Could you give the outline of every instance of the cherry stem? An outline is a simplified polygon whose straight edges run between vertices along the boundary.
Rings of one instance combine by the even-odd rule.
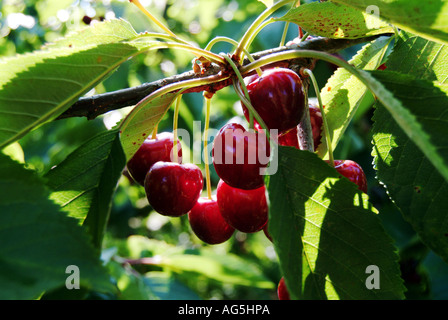
[[[141,4],[139,0],[128,0],[131,2],[135,5],[153,22],[170,35],[176,38],[178,38],[173,32],[160,21],[155,17]]]
[[[286,22],[283,31],[281,39],[279,46],[284,46],[288,30],[290,22]]]
[[[206,104],[205,124],[204,135],[203,140],[204,138],[204,157],[206,176],[206,183],[207,195],[210,200],[212,199],[211,189],[211,183],[210,172],[208,154],[208,134],[210,118],[211,100],[211,94],[207,92],[204,92],[204,96]]]
[[[282,36],[279,46],[284,46],[285,42],[285,41],[290,23],[291,22],[286,22],[285,25]],[[295,0],[292,5],[291,8],[299,7],[300,5],[300,0]],[[302,29],[299,25],[298,27],[299,33],[299,37],[302,37],[303,35]]]
[[[191,46],[191,44],[184,40],[174,36],[165,34],[163,33],[149,32],[146,32],[139,34],[132,39],[135,40],[149,38],[156,38],[169,40],[179,42]]]
[[[238,46],[238,42],[235,40],[231,38],[222,36],[218,36],[218,37],[213,38],[207,45],[204,49],[210,51],[211,49],[216,43],[221,42],[226,42],[231,44],[235,46]]]
[[[272,18],[266,21],[265,21],[256,28],[250,36],[244,49],[243,49],[242,47],[243,53],[245,48],[249,48],[253,41],[260,32],[268,25],[272,23],[277,22]],[[245,58],[243,57],[245,56],[241,55],[241,59]]]
[[[242,51],[243,53],[243,48],[247,48],[252,37],[254,33],[262,22],[274,12],[283,6],[295,0],[282,0],[272,6],[268,8],[260,14],[248,29],[247,29],[234,53],[235,56],[241,59]]]
[[[239,84],[239,83],[235,77],[233,80],[233,85],[236,92],[242,102],[249,110],[250,114],[253,114],[254,117],[265,132],[268,139],[269,139],[271,142],[270,135],[268,128],[263,120],[259,115],[250,102],[244,95]]]
[[[157,138],[158,128],[158,124],[156,124],[153,130],[152,135],[152,139],[156,139]]]
[[[309,35],[309,33],[307,32],[304,34],[302,34],[300,42],[302,42],[306,40]]]
[[[231,76],[214,75],[207,77],[198,79],[194,79],[182,81],[168,85],[157,90],[148,95],[137,103],[137,104],[129,114],[126,118],[126,121],[122,121],[119,126],[122,133],[132,122],[132,121],[142,108],[146,106],[154,100],[160,97],[165,94],[178,91],[177,94],[178,95],[192,87],[209,84],[227,79]]]
[[[220,56],[216,54],[211,52],[191,45],[187,43],[171,42],[156,42],[152,44],[150,50],[170,48],[184,50],[188,51],[193,54],[197,57],[204,57],[213,62],[220,64],[225,64],[225,60]],[[152,36],[150,35],[143,34],[133,40],[134,41],[138,41],[147,38],[152,38]]]
[[[209,42],[205,48],[205,50],[210,51],[213,46],[214,45],[219,42],[226,42],[232,44],[237,47],[238,46],[238,42],[235,40],[227,37],[221,36],[220,36],[213,39]],[[244,53],[247,57],[250,62],[254,62],[255,60],[251,54],[244,48],[243,47],[243,51]],[[257,72],[260,77],[262,73],[262,72],[261,68],[257,68],[256,71]]]
[[[176,163],[178,162],[178,136],[177,132],[178,126],[178,118],[180,102],[183,95],[179,94],[175,102],[175,106],[173,118],[173,162]]]
[[[240,97],[240,98],[249,110],[249,128],[252,129],[254,128],[254,116],[258,122],[266,132],[267,137],[269,138],[268,128],[264,122],[253,107],[250,101],[250,97],[246,86],[243,78],[240,72],[235,64],[230,57],[226,55],[221,55],[225,58],[232,68],[238,79],[234,78],[233,83],[235,90]],[[239,81],[240,86],[237,85]],[[242,87],[243,92],[240,91]]]
[[[312,126],[310,116],[310,112],[309,107],[305,107],[305,113],[297,128],[298,130],[299,148],[302,150],[307,150],[314,153],[314,142],[312,130]],[[309,106],[308,93],[308,86],[304,86],[305,96],[305,106]]]
[[[313,84],[316,94],[319,106],[322,116],[323,125],[324,133],[326,138],[326,142],[329,156],[329,159],[330,165],[334,167],[334,160],[332,146],[331,138],[329,133],[329,129],[325,113],[323,106],[319,88],[315,77],[312,71],[308,69],[304,68],[306,69],[303,69],[303,73],[309,75]]]

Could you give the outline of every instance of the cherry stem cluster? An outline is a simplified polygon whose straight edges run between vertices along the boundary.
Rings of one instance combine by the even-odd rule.
[[[250,119],[249,120],[250,128],[253,129],[253,118],[255,118],[260,125],[264,130],[268,139],[270,140],[270,135],[267,127],[264,121],[252,105],[250,99],[248,91],[241,73],[234,62],[233,62],[231,58],[226,55],[223,55],[232,68],[234,72],[237,77],[233,79],[233,85],[236,92],[244,104],[249,110]]]
[[[260,14],[246,31],[234,53],[235,56],[240,59],[242,58],[243,48],[248,48],[251,42],[254,38],[257,33],[257,30],[264,20],[270,16],[274,12],[285,5],[296,0],[281,0],[272,6],[268,8]]]

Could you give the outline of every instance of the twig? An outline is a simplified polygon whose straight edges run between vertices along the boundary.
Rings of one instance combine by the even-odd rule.
[[[196,73],[192,71],[187,72],[130,88],[123,89],[111,92],[81,98],[67,110],[57,118],[60,119],[74,117],[86,117],[90,120],[110,111],[134,105],[153,92],[167,85],[177,82],[210,76],[232,71],[231,69],[223,70],[222,67],[215,64],[211,64],[201,73]],[[334,53],[349,47],[376,39],[378,36],[356,39],[340,39],[318,38],[311,39],[300,43],[289,46],[284,46],[262,51],[252,54],[253,59],[257,60],[268,55],[289,50],[309,50],[324,51],[330,53]],[[302,67],[308,68],[312,70],[316,60],[305,58],[281,62],[264,67],[269,67],[280,66],[290,68],[297,72]],[[196,87],[185,91],[184,93],[206,91],[213,93],[225,87],[232,85],[232,80],[228,79],[223,81],[217,82],[207,85]],[[248,59],[245,59],[242,64],[244,66],[252,62]],[[244,77],[250,74],[243,74]]]

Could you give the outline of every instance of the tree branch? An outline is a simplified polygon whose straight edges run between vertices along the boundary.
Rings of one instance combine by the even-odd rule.
[[[152,82],[143,84],[139,86],[81,98],[62,114],[57,119],[73,117],[86,117],[90,120],[110,111],[134,105],[148,95],[166,85],[182,81],[214,75],[224,72],[231,72],[228,70],[222,70],[221,66],[212,64],[206,68],[204,72],[199,74],[191,71]],[[330,53],[335,53],[351,46],[371,41],[377,38],[377,36],[357,39],[341,39],[315,38],[296,44],[288,46],[284,46],[258,52],[252,55],[255,60],[268,55],[289,50],[309,50],[324,51]],[[264,67],[269,68],[276,66],[280,66],[290,68],[296,71],[302,67],[313,69],[315,63],[314,59],[302,58],[282,62]],[[232,80],[228,79],[223,81],[189,89],[183,93],[207,91],[212,93],[232,84]],[[245,65],[250,62],[246,58],[241,65]]]

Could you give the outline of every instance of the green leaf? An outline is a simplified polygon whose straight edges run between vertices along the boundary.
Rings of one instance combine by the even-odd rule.
[[[101,249],[101,243],[109,216],[113,195],[122,172],[126,163],[123,151],[120,144],[118,130],[109,130],[94,137],[82,145],[71,154],[61,163],[50,170],[45,176],[48,185],[52,191],[51,198],[64,209],[71,216],[79,220],[80,224],[86,226],[96,248]]]
[[[166,256],[162,258],[160,265],[176,272],[193,272],[224,283],[247,286],[265,289],[274,289],[274,284],[271,280],[267,279],[257,267],[234,255],[230,254],[223,255],[202,250],[200,255],[194,254],[182,254]]]
[[[157,257],[157,265],[169,271],[180,273],[189,272],[207,277],[208,278],[225,283],[268,289],[274,288],[275,284],[263,274],[259,267],[231,253],[224,254],[219,254],[208,248],[203,248],[187,251],[183,248],[169,245],[165,243],[139,236],[132,236],[128,238],[128,247],[132,248],[131,257],[140,258],[143,251],[147,256],[148,251],[152,253],[151,256]]]
[[[352,39],[381,34],[388,33],[393,33],[393,28],[380,20],[374,16],[343,5],[336,4],[332,2],[312,2],[289,10],[284,16],[274,20],[279,21],[286,21],[294,23],[298,25],[311,34],[332,38],[343,38]]]
[[[136,272],[133,272],[131,268],[120,264],[114,261],[112,261],[107,264],[107,266],[111,275],[114,279],[120,292],[119,297],[120,300],[155,300],[158,298],[152,290],[150,286],[145,283],[144,277]]]
[[[267,179],[267,186],[269,197],[269,229],[279,260],[281,270],[292,299],[400,299],[404,297],[397,257],[392,241],[383,228],[376,210],[369,202],[367,195],[358,190],[357,186],[344,177],[340,177],[336,170],[320,159],[315,154],[289,147],[278,147],[278,172]],[[371,265],[379,267],[379,289],[367,289],[366,283],[370,274],[365,271]]]
[[[369,92],[367,88],[359,79],[343,68],[338,68],[331,78],[327,81],[326,85],[321,91],[322,102],[325,107],[325,112],[332,143],[332,149],[335,150],[337,145],[354,116],[364,98]],[[381,37],[363,46],[358,52],[349,62],[352,66],[366,70],[374,70],[378,68],[387,49],[391,39],[387,37]],[[328,158],[328,149],[324,138],[323,143],[319,144],[318,153],[322,159]]]
[[[77,99],[110,75],[112,71],[130,58],[150,48],[159,42],[146,41],[145,43],[131,42],[137,35],[128,22],[121,20],[113,20],[95,24],[69,35],[53,44],[49,44],[38,51],[0,60],[0,148],[18,139],[36,127],[47,121],[53,120],[71,106]]]
[[[175,274],[156,271],[151,271],[144,274],[139,274],[131,267],[111,260],[107,265],[111,275],[116,282],[120,292],[118,296],[119,300],[198,300],[200,299],[197,294],[178,280],[176,278]]]
[[[407,135],[420,149],[423,153],[446,180],[448,180],[448,151],[445,138],[448,134],[448,126],[445,125],[448,120],[448,114],[445,109],[448,104],[448,84],[444,84],[418,79],[414,76],[388,71],[376,71],[371,73],[384,87],[392,96],[390,97],[384,96],[380,101],[387,109],[401,128]]]
[[[200,300],[199,296],[193,291],[184,285],[173,276],[166,273],[152,271],[154,272],[149,272],[144,275],[145,284],[147,284],[158,298],[158,299],[163,300]]]
[[[102,267],[98,257],[85,232],[76,222],[73,218],[67,217],[58,206],[48,199],[50,194],[43,183],[33,171],[25,169],[22,165],[1,154],[0,155],[0,223],[0,282],[2,286],[0,293],[0,299],[36,299],[44,292],[60,288],[65,288],[66,279],[72,273],[66,273],[66,268],[71,265],[78,266],[80,273],[80,284],[82,288],[106,292],[115,291],[115,287],[111,284],[106,270]]]
[[[423,2],[419,0],[332,0],[335,2],[351,6],[364,12],[369,8],[376,8],[381,19],[391,23],[399,28],[421,36],[427,39],[446,44],[448,41],[448,5],[445,0],[433,0]]]
[[[14,160],[20,163],[25,163],[25,157],[24,152],[21,146],[18,142],[16,142],[7,146],[0,151]]]
[[[448,47],[415,35],[405,32],[400,32],[393,50],[387,61],[387,70],[413,75],[420,79],[424,79],[430,81],[436,81],[444,84],[448,83]]]
[[[426,245],[448,262],[448,241],[445,224],[448,207],[448,183],[430,161],[416,145],[403,131],[390,116],[385,107],[378,103],[374,114],[373,139],[374,147],[372,152],[378,179],[384,184],[390,197],[400,209],[405,219],[412,225]],[[424,79],[446,83],[448,78],[448,72],[445,66],[448,62],[448,52],[447,47],[416,36],[412,36],[403,33],[387,62],[387,70],[393,70],[412,74]],[[425,98],[425,91],[413,91],[422,98],[416,96],[415,108],[421,109],[421,116],[426,117],[434,114],[442,116],[446,112],[447,104],[440,104],[432,101],[433,97]],[[443,145],[443,121],[439,126],[427,124],[435,129],[442,127],[440,141]],[[409,97],[411,100],[414,92],[409,92]]]
[[[120,126],[121,137],[121,141],[127,160],[129,160],[138,149],[143,142],[153,130],[168,110],[173,101],[175,100],[178,94],[174,92],[170,92],[160,95],[157,90],[156,92],[139,102],[123,121]]]

